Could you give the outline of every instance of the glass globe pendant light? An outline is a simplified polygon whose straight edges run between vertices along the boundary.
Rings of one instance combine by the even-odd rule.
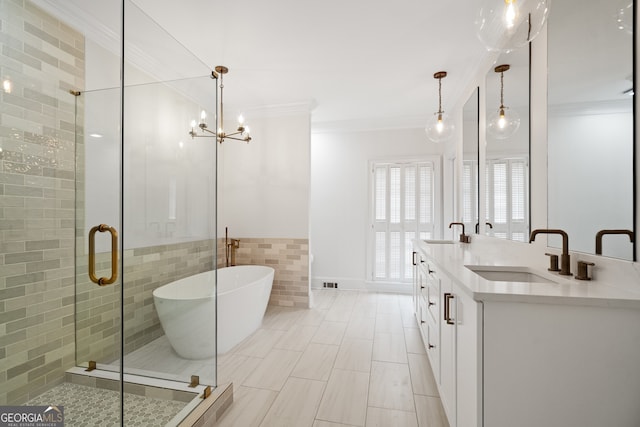
[[[475,22],[477,36],[487,49],[491,51],[508,52],[524,46],[530,42],[539,34],[547,19],[551,0],[482,0]]]
[[[516,133],[520,125],[520,118],[518,114],[515,110],[507,108],[504,104],[504,73],[510,69],[510,65],[504,64],[495,67],[494,71],[500,74],[500,105],[497,111],[494,112],[489,116],[487,124],[487,131],[489,134],[497,139],[505,139],[510,137]]]
[[[441,80],[447,76],[447,72],[441,71],[434,74],[434,78],[438,80],[439,105],[438,110],[428,121],[425,130],[428,138],[432,141],[438,143],[448,140],[452,136],[454,129],[451,119],[448,116],[442,109]]]

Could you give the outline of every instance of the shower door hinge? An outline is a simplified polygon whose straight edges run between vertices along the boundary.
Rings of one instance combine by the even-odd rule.
[[[97,365],[96,361],[89,361],[88,364],[88,368],[84,371],[89,372],[90,372],[96,369],[97,369]]]
[[[191,377],[191,381],[189,385],[189,387],[194,388],[200,384],[199,381],[199,376],[195,375],[192,375]]]
[[[211,397],[212,391],[211,386],[207,386],[204,390],[203,395],[201,396],[203,399],[207,399],[210,395]]]

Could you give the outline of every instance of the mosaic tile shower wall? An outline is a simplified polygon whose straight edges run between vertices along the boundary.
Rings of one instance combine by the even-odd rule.
[[[0,67],[3,83],[0,117],[0,323],[0,404],[21,403],[63,381],[65,370],[74,364],[74,239],[75,97],[68,92],[84,88],[84,39],[82,35],[42,11],[30,3],[21,1],[1,1],[0,6]]]
[[[241,238],[240,246],[236,253],[236,265],[256,264],[269,266],[275,269],[274,281],[269,304],[282,306],[307,308],[309,303],[309,260],[308,239],[266,238]],[[218,241],[218,255],[217,260],[219,268],[225,266],[225,239],[221,237]]]

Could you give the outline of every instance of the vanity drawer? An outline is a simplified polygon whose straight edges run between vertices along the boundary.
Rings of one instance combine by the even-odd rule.
[[[438,319],[440,318],[440,281],[435,275],[431,275],[433,276],[428,277],[426,285],[426,293],[425,300],[427,305],[427,309],[436,324]]]
[[[422,336],[423,341],[426,345],[428,338],[428,327],[427,327],[429,319],[429,314],[427,309],[426,298],[420,297],[419,305],[418,322],[419,329]]]
[[[430,361],[434,375],[434,376],[439,374],[440,364],[440,345],[438,329],[437,323],[432,322],[434,321],[429,320],[426,324],[426,335],[424,343],[426,351]]]

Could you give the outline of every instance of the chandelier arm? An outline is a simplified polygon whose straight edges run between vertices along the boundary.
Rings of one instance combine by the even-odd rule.
[[[190,131],[189,134],[193,137],[191,138],[207,137],[211,137],[208,135],[200,135],[198,134],[194,131]],[[217,136],[217,133],[213,131],[209,130],[211,129],[201,127],[202,132],[205,132],[215,136]]]
[[[247,140],[243,138],[240,138],[232,136],[227,135],[223,138],[226,139],[230,139],[240,141],[247,142]]]

